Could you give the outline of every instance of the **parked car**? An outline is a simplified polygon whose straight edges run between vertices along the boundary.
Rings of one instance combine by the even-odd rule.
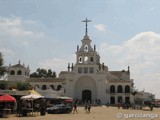
[[[45,110],[49,113],[47,114],[53,114],[66,113],[70,113],[72,110],[73,109],[69,106],[62,104],[58,104],[51,107],[49,107]]]

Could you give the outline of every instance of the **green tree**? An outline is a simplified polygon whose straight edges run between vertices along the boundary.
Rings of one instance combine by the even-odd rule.
[[[49,69],[48,68],[47,77],[52,77],[52,71],[53,70]]]
[[[4,65],[4,61],[2,53],[0,51],[0,77],[1,77],[5,74],[6,70],[6,67]]]
[[[38,78],[39,76],[36,72],[32,72],[34,73],[30,74],[30,77],[33,78]]]
[[[56,72],[53,71],[52,76],[54,78],[56,78]]]
[[[1,81],[0,84],[0,89],[3,90],[7,89],[8,87],[8,82],[6,81]]]
[[[47,77],[56,78],[56,72],[55,72],[50,69],[48,69],[47,76]]]
[[[27,82],[17,82],[17,89],[21,91],[26,90],[27,90],[31,89],[31,85]]]
[[[56,78],[56,73],[50,69],[47,70],[42,68],[43,69],[39,68],[36,70],[36,72],[31,73],[30,76],[32,78],[46,78],[51,77],[52,78]]]
[[[3,64],[3,56],[1,52],[0,53],[0,66],[4,65]]]
[[[47,71],[44,69],[40,69],[40,67],[37,71],[39,76],[42,77],[46,77],[47,75]]]

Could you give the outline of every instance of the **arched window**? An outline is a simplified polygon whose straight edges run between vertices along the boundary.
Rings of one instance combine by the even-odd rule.
[[[22,71],[20,69],[17,73],[17,75],[22,75]]]
[[[115,87],[116,86],[112,85],[110,87],[110,93],[115,93]]]
[[[54,91],[54,85],[50,85],[50,86]]]
[[[90,60],[90,62],[93,62],[93,57],[91,57]]]
[[[120,85],[118,85],[118,93],[122,93],[122,86]]]
[[[88,45],[85,45],[84,51],[87,52],[88,52]]]
[[[46,90],[47,88],[46,84],[45,86],[44,84],[42,87],[42,90]]]
[[[130,93],[130,87],[131,86],[127,85],[125,87],[125,93]]]
[[[82,57],[80,55],[79,59],[79,63],[82,63]]]
[[[15,75],[15,71],[13,69],[10,73],[10,75]]]
[[[38,86],[36,83],[35,88],[39,88],[39,84]]]
[[[63,86],[59,85],[57,87],[57,91],[59,91],[62,87]]]
[[[123,101],[122,96],[118,96],[118,101],[116,102],[120,103],[124,102],[122,101],[122,99]]]

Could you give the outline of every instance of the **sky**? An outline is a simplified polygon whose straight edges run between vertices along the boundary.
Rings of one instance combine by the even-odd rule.
[[[134,81],[135,85],[135,89],[142,91],[151,92],[156,95],[156,98],[160,98],[160,88],[159,90],[160,82],[160,37],[160,0],[44,0],[0,0],[0,51],[4,55],[5,65],[12,65],[17,64],[19,60],[27,66],[29,64],[32,73],[38,68],[51,69],[57,73],[67,70],[68,63],[75,63],[76,61],[75,51],[76,52],[77,45],[81,46],[81,41],[85,33],[85,24],[81,21],[87,18],[93,22],[88,23],[88,34],[92,41],[92,47],[95,43],[98,52],[101,58],[101,63],[104,62],[108,67],[110,71],[116,71],[127,70],[128,64],[130,67],[131,77]]]

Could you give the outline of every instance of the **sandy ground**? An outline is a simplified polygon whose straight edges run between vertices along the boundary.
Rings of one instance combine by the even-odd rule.
[[[151,111],[145,110],[147,111],[141,110],[136,110],[128,109],[130,110],[119,109],[119,111],[117,107],[111,107],[107,108],[106,106],[101,106],[103,107],[93,107],[91,108],[91,112],[90,114],[86,114],[84,107],[78,107],[78,114],[72,114],[74,113],[66,114],[47,114],[44,116],[37,115],[33,116],[23,117],[16,117],[16,115],[11,115],[7,118],[0,118],[0,120],[4,120],[2,119],[9,120],[127,120],[125,119],[130,120],[160,120],[160,108],[154,108],[153,111]]]

